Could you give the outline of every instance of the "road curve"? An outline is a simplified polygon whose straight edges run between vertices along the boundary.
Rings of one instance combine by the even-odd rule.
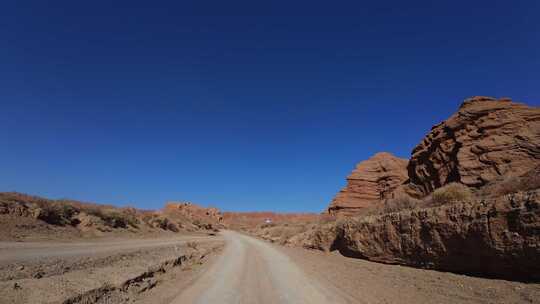
[[[222,235],[227,243],[224,251],[215,263],[191,286],[182,293],[171,303],[178,304],[182,303],[205,304],[218,303],[222,304],[259,303],[308,303],[312,304],[327,303],[345,303],[342,299],[313,280],[307,277],[288,257],[273,246],[263,241],[232,231],[223,231]]]

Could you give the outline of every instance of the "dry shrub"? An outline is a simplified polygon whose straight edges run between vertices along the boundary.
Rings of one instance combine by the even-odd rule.
[[[198,243],[194,241],[191,241],[187,242],[187,247],[192,249],[194,250],[198,250]]]
[[[462,184],[458,183],[451,183],[435,190],[432,194],[431,200],[428,205],[434,206],[438,206],[460,202],[466,202],[470,201],[473,197],[472,191],[466,186]]]
[[[384,204],[380,213],[390,213],[397,212],[405,210],[411,210],[418,207],[420,203],[420,201],[411,197],[404,193],[398,193],[392,198],[388,199],[384,201]]]
[[[59,226],[72,225],[77,224],[73,218],[80,211],[69,204],[67,204],[60,202],[50,202],[50,203],[42,205],[39,212],[37,218],[45,222],[50,224]]]
[[[109,211],[111,212],[104,213],[104,217],[102,217],[103,220],[107,226],[114,228],[127,228],[128,224],[127,220],[121,213],[113,211]]]
[[[260,230],[261,229],[264,229],[268,228],[275,227],[277,224],[273,222],[269,222],[271,223],[266,223],[259,225]]]
[[[168,218],[155,214],[148,214],[143,217],[143,221],[148,225],[151,227],[158,228],[165,230],[168,230],[174,232],[179,232],[179,229],[177,225]]]
[[[540,168],[536,168],[521,176],[513,176],[507,177],[500,181],[495,182],[487,186],[481,193],[485,196],[501,196],[518,192],[535,190],[540,188]]]
[[[212,224],[205,221],[201,219],[194,219],[191,223],[200,229],[211,230],[215,229],[214,228]]]
[[[285,225],[286,224],[268,227],[263,230],[263,234],[273,240],[281,244],[285,244],[289,239],[295,236],[308,230],[310,226],[306,224],[291,224]]]
[[[95,216],[99,218],[104,222],[106,226],[113,228],[128,228],[129,225],[134,228],[138,228],[139,221],[136,214],[132,211],[127,209],[123,210],[105,209],[101,207],[97,206],[90,206],[84,207],[82,211],[90,215]]]

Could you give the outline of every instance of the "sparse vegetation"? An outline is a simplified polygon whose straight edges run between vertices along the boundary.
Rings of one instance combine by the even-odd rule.
[[[105,213],[103,218],[102,218],[107,226],[109,226],[113,228],[127,228],[128,226],[128,222],[127,218],[122,215],[122,214],[118,212],[113,211],[111,212]]]
[[[101,205],[90,203],[84,203],[67,199],[51,200],[14,192],[0,194],[0,214],[33,218],[55,226],[71,226],[88,231],[111,232],[117,229],[142,229],[147,228],[152,229],[157,228],[168,231],[179,232],[181,228],[191,231],[202,229],[217,231],[214,225],[201,219],[195,219],[179,214],[167,214],[162,212],[144,211],[130,207],[120,208],[110,205]]]
[[[79,210],[87,214],[95,216],[101,219],[106,226],[113,228],[127,228],[130,226],[134,228],[138,228],[139,221],[136,216],[136,213],[127,209],[122,210],[122,209],[105,208],[98,206],[91,205],[89,206],[81,206]]]
[[[397,212],[405,210],[410,210],[419,207],[421,201],[413,198],[408,195],[404,193],[399,193],[393,198],[388,199],[384,201],[382,208],[379,213],[388,213]]]
[[[486,186],[481,192],[483,196],[501,196],[518,192],[535,190],[540,188],[540,167],[536,167],[527,173],[522,176],[510,176],[503,179],[503,180],[494,182]]]
[[[143,217],[143,221],[148,225],[155,228],[159,228],[164,230],[168,230],[174,232],[179,232],[179,227],[168,218],[154,213],[150,213],[152,214],[148,214]]]
[[[40,209],[37,218],[44,221],[49,224],[61,226],[69,225],[73,225],[78,222],[73,217],[81,211],[68,204],[61,202],[53,202],[49,204],[43,204]]]
[[[466,202],[470,201],[473,197],[472,191],[466,186],[462,184],[458,183],[451,183],[443,187],[437,189],[433,192],[431,197],[431,201],[427,201],[429,206],[439,206],[459,202]]]
[[[280,244],[285,244],[293,237],[297,235],[305,232],[313,228],[317,224],[313,223],[284,223],[278,224],[273,223],[269,224],[262,224],[254,231],[256,235]]]
[[[198,249],[199,244],[197,242],[193,241],[188,241],[190,242],[186,242],[188,243],[186,244],[188,248],[195,250],[199,250]]]

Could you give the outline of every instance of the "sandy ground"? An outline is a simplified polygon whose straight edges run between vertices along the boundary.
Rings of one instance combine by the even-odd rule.
[[[209,238],[205,236],[190,235],[186,236],[165,237],[154,239],[98,239],[82,242],[0,242],[0,263],[5,262],[26,261],[38,258],[63,257],[92,256],[99,254],[112,254],[135,249],[152,248],[183,244],[189,241],[203,241]]]
[[[172,303],[178,304],[183,303],[221,303],[225,304],[236,303],[344,303],[339,294],[331,290],[311,279],[285,254],[270,244],[254,238],[231,231],[226,231],[222,233],[227,242],[227,246],[223,254],[201,278]]]
[[[210,236],[182,236],[172,237],[168,236],[163,238],[149,239],[130,239],[96,240],[70,243],[44,242],[19,243],[4,242],[0,243],[0,303],[63,303],[80,295],[82,297],[67,303],[168,303],[181,292],[183,286],[190,285],[199,272],[203,271],[203,264],[224,245],[221,238]],[[100,296],[98,298],[88,297],[92,292]],[[169,285],[174,281],[174,286]]]
[[[540,303],[540,284],[514,282],[482,278],[376,263],[344,257],[338,254],[278,246],[256,238],[230,231],[223,231],[219,236],[182,236],[174,238],[97,240],[73,243],[43,242],[26,243],[0,242],[0,303],[68,303],[72,304],[137,303],[177,304],[202,303],[350,303]]]
[[[336,253],[329,253],[277,246],[252,237],[234,232],[223,232],[228,245],[217,261],[189,288],[180,295],[173,303],[354,303],[540,303],[540,285],[472,277],[448,273],[391,265],[385,265],[357,259],[346,258]]]
[[[316,280],[329,288],[333,288],[346,295],[350,303],[465,303],[540,303],[540,284],[532,283],[525,283],[474,277],[444,272],[412,268],[396,265],[387,265],[359,259],[348,258],[336,253],[327,253],[296,248],[279,248],[310,277]]]

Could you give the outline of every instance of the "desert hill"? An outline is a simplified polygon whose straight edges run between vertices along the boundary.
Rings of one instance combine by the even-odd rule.
[[[138,209],[129,207],[123,208],[92,203],[87,203],[71,200],[54,200],[13,192],[0,193],[0,238],[5,239],[64,238],[95,237],[120,234],[125,235],[135,235],[157,233],[166,233],[189,232],[211,230],[221,227],[221,215],[218,209],[201,207],[191,203],[169,204],[162,210],[152,211]]]

